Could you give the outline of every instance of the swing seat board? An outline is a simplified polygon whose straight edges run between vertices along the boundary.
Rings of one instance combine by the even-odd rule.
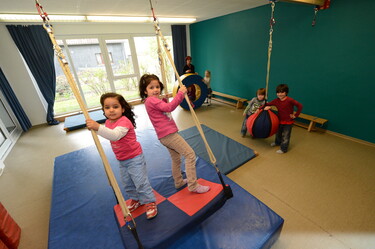
[[[52,249],[75,248],[106,248],[117,249],[124,248],[123,239],[120,228],[114,216],[115,197],[112,189],[109,185],[102,163],[95,146],[91,146],[55,158],[49,230],[48,248]],[[234,193],[234,197],[226,201],[222,207],[202,222],[198,222],[183,230],[170,244],[169,248],[181,249],[186,248],[267,248],[275,242],[282,228],[283,219],[269,208],[224,175],[224,182],[230,185]],[[176,190],[171,182],[170,156],[168,150],[157,140],[154,129],[137,131],[138,138],[142,145],[147,164],[148,172],[151,184],[155,191],[165,198],[172,197]],[[197,177],[218,184],[217,173],[205,175],[206,168],[210,171],[214,168],[204,160],[197,158]],[[103,147],[117,179],[121,187],[117,162],[108,142],[103,142]],[[138,216],[137,229],[140,229],[141,223],[155,223],[166,214],[163,202],[159,206],[159,215],[153,220],[146,220],[144,213]],[[168,219],[172,221],[176,218],[170,215]],[[173,209],[177,212],[185,213],[180,209]]]
[[[211,191],[204,194],[198,194],[192,193],[185,187],[169,197],[158,202],[158,215],[149,221],[146,218],[144,205],[133,212],[135,217],[135,221],[137,225],[137,231],[144,249],[161,248],[166,248],[175,241],[183,236],[186,232],[200,224],[204,220],[214,213],[223,206],[226,200],[222,189],[222,185],[202,179],[198,179],[199,183],[211,186]],[[138,247],[132,233],[125,224],[121,209],[116,204],[115,211],[121,234],[125,248],[130,249],[137,249]],[[173,179],[170,178],[165,180],[173,185]]]

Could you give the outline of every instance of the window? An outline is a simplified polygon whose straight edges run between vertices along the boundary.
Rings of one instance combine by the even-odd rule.
[[[21,135],[22,131],[20,126],[10,107],[3,96],[0,90],[0,158],[5,158],[10,149],[16,142],[19,136]],[[0,170],[1,172],[1,167]]]
[[[143,73],[152,73],[157,75],[161,78],[160,67],[157,52],[157,45],[156,38],[154,35],[145,37],[124,37],[120,39],[106,39],[102,37],[93,38],[59,39],[57,41],[68,61],[70,69],[84,102],[89,109],[100,107],[100,96],[106,92],[116,92],[123,95],[126,100],[130,100],[139,99],[138,86],[139,79]],[[56,95],[54,109],[55,115],[61,115],[81,110],[73,94],[69,84],[56,58],[55,57],[56,79]],[[170,93],[172,90],[174,75],[171,66],[166,64],[168,89]],[[171,42],[171,36],[167,39]]]
[[[15,124],[7,110],[4,105],[1,99],[0,100],[0,114],[1,120],[5,126],[8,132],[8,133],[12,133],[12,131],[16,128],[16,124]]]
[[[151,37],[134,37],[139,66],[140,74],[142,75],[146,73],[156,74],[162,82],[162,76],[159,62],[158,53],[158,46],[157,41],[155,36]],[[166,88],[168,92],[172,92],[175,82],[174,71],[164,52],[163,56],[165,59],[166,82],[162,83],[167,84]],[[166,37],[168,44],[172,44],[172,37]],[[173,51],[170,52],[173,54]]]
[[[134,67],[132,59],[132,52],[131,52],[128,39],[120,39],[116,40],[106,40],[106,45],[108,52],[109,55],[113,54],[114,56],[114,60],[112,64],[111,63],[112,71],[114,76],[118,76],[129,75],[134,74]]]
[[[100,65],[104,64],[104,62],[103,58],[102,53],[96,53],[95,56],[96,56],[97,64]],[[109,53],[109,58],[111,63],[113,63],[112,54],[113,53]]]
[[[56,91],[54,107],[54,111],[55,115],[58,115],[71,112],[80,110],[79,105],[72,91],[68,81],[55,55],[54,60],[56,75]],[[66,51],[62,40],[57,40],[57,42],[61,48],[63,53],[66,55]],[[71,64],[70,68],[71,70]]]

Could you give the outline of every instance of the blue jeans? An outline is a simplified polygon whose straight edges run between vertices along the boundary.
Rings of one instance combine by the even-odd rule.
[[[246,127],[247,120],[250,115],[245,114],[247,115],[246,116],[243,121],[241,129],[241,133],[242,135],[246,135],[247,131],[247,125]]]
[[[280,124],[276,135],[275,141],[276,145],[280,145],[280,148],[284,153],[288,151],[288,147],[289,145],[292,127],[292,124]]]
[[[120,165],[120,173],[123,184],[124,184],[124,188],[128,198],[135,200],[139,200],[141,204],[147,204],[145,203],[155,202],[155,196],[152,190],[148,177],[147,173],[146,164],[143,153],[130,159],[119,161]]]

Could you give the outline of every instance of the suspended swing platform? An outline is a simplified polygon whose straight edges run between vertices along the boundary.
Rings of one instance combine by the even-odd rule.
[[[210,184],[211,188],[207,195],[190,194],[185,188],[176,190],[171,178],[170,159],[168,152],[158,140],[153,129],[149,129],[137,132],[138,138],[144,151],[150,182],[157,195],[159,215],[151,220],[147,220],[141,208],[132,213],[137,225],[140,240],[145,248],[171,248],[176,249],[205,248],[209,249],[222,248],[269,248],[277,239],[281,231],[284,220],[273,211],[223,174],[224,181],[231,185],[234,196],[224,202],[222,188],[214,167],[201,158],[197,157],[197,175],[204,184]],[[48,249],[83,248],[109,248],[113,249],[128,248],[137,248],[133,237],[121,221],[123,216],[118,219],[114,217],[118,213],[116,200],[106,179],[99,157],[93,145],[58,157],[55,160],[48,244]],[[246,151],[251,149],[228,138],[226,141],[228,150],[228,162],[235,161],[242,163],[247,159],[238,160],[240,156],[231,150],[241,150],[250,156]],[[117,163],[108,142],[103,145],[116,177],[120,179]],[[188,140],[190,145],[196,143],[189,128],[188,134],[194,141]],[[192,206],[186,203],[186,195],[190,198],[187,202],[192,202]],[[214,133],[208,130],[204,127],[206,134]],[[232,161],[231,155],[237,158]],[[192,145],[193,149],[200,148]],[[212,140],[209,134],[208,141]],[[221,164],[220,158],[217,164]]]

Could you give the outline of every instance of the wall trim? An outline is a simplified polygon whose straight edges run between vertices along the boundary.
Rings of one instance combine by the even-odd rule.
[[[359,139],[349,136],[345,135],[335,132],[327,130],[326,129],[326,133],[342,138],[355,142],[365,145],[370,146],[375,148],[375,143],[373,143],[363,140]]]

